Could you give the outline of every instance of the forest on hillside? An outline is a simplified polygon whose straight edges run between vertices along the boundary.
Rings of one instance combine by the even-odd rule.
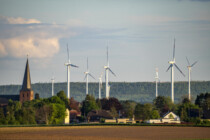
[[[110,82],[111,89],[110,92],[110,96],[113,97],[117,98],[120,100],[131,100],[142,103],[151,103],[155,97],[155,82]],[[197,95],[201,93],[203,93],[210,92],[210,81],[192,81],[191,83],[191,87],[192,99],[195,100]],[[72,82],[71,85],[71,97],[74,97],[74,99],[80,102],[85,99],[86,95],[85,94],[86,86],[84,82]],[[46,98],[51,96],[51,93],[52,87],[51,83],[34,83],[36,84],[32,84],[32,89],[34,90],[34,94],[38,92],[41,98]],[[176,103],[181,102],[182,98],[187,96],[188,90],[188,82],[175,82],[175,101]],[[1,85],[0,88],[0,95],[12,95],[19,94],[20,88],[21,90],[21,85]],[[164,96],[171,96],[170,93],[170,83],[168,82],[161,82],[158,87],[159,89],[159,95]],[[89,94],[91,94],[95,96],[95,98],[98,98],[98,83],[89,83]],[[55,93],[56,93],[62,90],[66,93],[66,83],[55,83],[54,88]],[[103,83],[102,92],[102,98],[105,97],[105,83]]]

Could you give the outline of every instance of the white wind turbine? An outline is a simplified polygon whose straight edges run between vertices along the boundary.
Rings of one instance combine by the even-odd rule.
[[[67,48],[68,62],[64,64],[66,65],[64,66],[67,66],[67,96],[69,100],[70,98],[70,67],[74,67],[78,68],[78,66],[71,64],[69,56],[69,52],[68,45],[67,43]]]
[[[188,64],[187,69],[188,67],[188,91],[189,95],[188,99],[191,100],[191,95],[190,82],[191,73],[191,69],[197,62],[198,61],[194,62],[191,66],[190,63],[187,57],[186,58]]]
[[[176,64],[175,61],[175,40],[174,38],[174,42],[173,55],[173,60],[168,62],[170,65],[166,71],[167,72],[171,67],[171,98],[173,104],[174,102],[174,66],[178,69],[183,76],[185,76],[183,73]]]
[[[108,81],[108,75],[109,71],[115,76],[116,76],[112,70],[111,70],[109,66],[108,53],[108,46],[107,49],[107,66],[104,66],[105,72],[106,88],[106,98],[109,98],[110,94],[109,96],[110,92],[110,87]]]
[[[155,75],[156,83],[156,99],[158,96],[158,87],[159,77],[158,72],[158,68],[156,68],[156,77]]]
[[[103,72],[102,72],[99,78],[99,99],[101,99],[101,95],[102,83],[102,78]]]
[[[91,78],[96,79],[89,73],[88,64],[88,57],[87,60],[87,71],[83,73],[85,73],[85,76],[84,81],[86,78],[86,95],[88,95],[88,76],[93,77]]]
[[[54,96],[54,84],[55,78],[54,77],[51,79],[52,83],[52,96]]]

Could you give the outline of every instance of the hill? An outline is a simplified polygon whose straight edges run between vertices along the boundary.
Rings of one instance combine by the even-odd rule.
[[[110,82],[111,89],[110,94],[111,97],[115,97],[119,99],[120,100],[132,100],[134,101],[143,103],[148,102],[152,102],[155,97],[155,83],[153,82]],[[210,81],[192,81],[191,84],[191,91],[193,100],[195,100],[196,96],[201,93],[203,93],[210,92]],[[74,97],[76,100],[81,101],[85,99],[85,83],[78,82],[74,82],[72,83],[71,84],[71,97]],[[51,95],[51,83],[36,83],[31,85],[34,91],[34,93],[39,93],[42,98],[50,97]],[[186,82],[175,82],[175,101],[176,103],[180,102],[183,97],[187,96],[188,90],[188,83]],[[21,89],[21,85],[1,85],[0,88],[0,95],[12,95],[19,94],[19,90]],[[161,82],[163,83],[159,83],[159,95],[164,96],[171,96],[170,93],[170,83],[168,82]],[[98,97],[98,83],[89,83],[89,93],[94,95],[97,99]],[[60,90],[64,90],[66,93],[66,83],[55,83],[54,88],[55,86],[55,93],[59,92]],[[105,84],[103,83],[102,93],[102,97],[105,97]]]

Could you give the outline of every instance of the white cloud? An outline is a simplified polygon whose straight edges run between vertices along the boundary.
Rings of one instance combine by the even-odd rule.
[[[20,17],[16,18],[10,17],[6,17],[0,16],[0,57],[4,57],[6,56],[18,58],[25,57],[29,53],[30,57],[37,58],[49,58],[53,56],[57,53],[59,52],[59,39],[65,36],[60,30],[65,30],[65,28],[49,24],[40,24],[41,22],[35,19],[25,19]],[[69,32],[71,33],[65,34],[66,36],[70,36],[74,35],[74,32]],[[38,23],[36,24],[29,24],[31,23]],[[21,24],[21,27],[20,25],[16,24]]]
[[[51,57],[56,53],[59,51],[59,46],[58,39],[56,38],[49,38],[45,39],[41,38],[29,38],[25,37],[27,38],[13,38],[2,40],[0,40],[0,44],[5,48],[5,52],[8,52],[9,55],[15,57],[25,57],[28,53],[30,57],[38,58],[42,58]],[[0,52],[4,52],[3,51],[0,50]]]
[[[35,19],[26,19],[21,17],[13,18],[15,17],[10,17],[0,16],[0,22],[6,24],[29,24],[38,23],[36,24],[41,23],[39,20]]]

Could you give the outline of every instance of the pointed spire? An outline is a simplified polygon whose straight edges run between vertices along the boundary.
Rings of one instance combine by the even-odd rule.
[[[27,60],[26,64],[24,77],[23,80],[22,89],[20,89],[24,91],[27,90],[31,90],[31,82],[30,73],[28,59],[28,54],[27,56]]]

